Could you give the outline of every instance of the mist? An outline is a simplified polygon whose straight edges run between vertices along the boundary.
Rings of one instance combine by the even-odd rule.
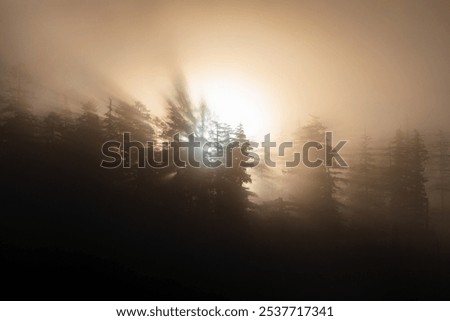
[[[401,300],[448,299],[450,292],[450,133],[447,127],[450,120],[450,7],[447,1],[118,1],[0,1],[0,205],[0,260],[14,285],[4,284],[5,299],[60,300],[112,299],[293,300]],[[261,144],[270,133],[271,149]],[[185,144],[203,144],[192,152]]]
[[[171,81],[180,73],[184,75],[195,99],[199,101],[208,82],[223,77],[245,78],[258,85],[253,90],[265,92],[268,104],[264,106],[268,121],[256,134],[261,138],[265,132],[284,132],[289,135],[300,124],[305,124],[309,114],[320,116],[335,130],[344,135],[357,137],[365,129],[372,135],[392,134],[398,126],[423,129],[444,128],[449,120],[450,45],[448,40],[450,8],[446,2],[401,1],[397,2],[348,1],[344,3],[307,1],[250,1],[246,2],[192,1],[167,2],[163,1],[80,1],[1,1],[0,33],[2,66],[24,65],[37,84],[61,93],[107,100],[109,95],[123,99],[140,101],[162,116],[164,96],[170,89]],[[248,124],[259,121],[252,111],[242,121]]]

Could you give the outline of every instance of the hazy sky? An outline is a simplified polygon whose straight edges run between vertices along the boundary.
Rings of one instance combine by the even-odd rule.
[[[163,94],[170,92],[170,81],[180,72],[184,73],[196,101],[202,95],[220,117],[229,122],[242,121],[254,135],[306,122],[308,113],[321,116],[332,128],[355,132],[363,130],[385,132],[408,123],[410,127],[427,128],[444,127],[450,120],[450,1],[210,1],[16,1],[0,0],[0,49],[2,62],[8,64],[24,63],[42,84],[60,90],[72,89],[89,94],[114,92],[116,96],[141,100],[157,113],[161,112]]]

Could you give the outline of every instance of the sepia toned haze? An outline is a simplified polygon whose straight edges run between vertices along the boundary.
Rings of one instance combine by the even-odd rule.
[[[448,1],[154,1],[2,1],[0,5],[0,57],[3,67],[22,63],[37,83],[56,92],[65,92],[97,98],[101,102],[111,95],[123,99],[142,101],[156,114],[163,115],[165,95],[170,92],[173,79],[183,74],[196,102],[203,98],[217,116],[232,125],[242,122],[251,137],[260,139],[268,132],[287,135],[299,125],[305,124],[309,114],[317,115],[341,135],[358,136],[365,129],[372,135],[392,134],[400,126],[423,129],[446,126],[450,120],[449,104],[450,100],[450,6]],[[41,108],[50,108],[44,99]]]
[[[266,300],[306,301],[367,300],[448,300],[450,293],[450,19],[450,1],[316,1],[274,1],[30,0],[0,0],[0,147],[1,191],[0,258],[4,278],[2,295],[5,300]]]

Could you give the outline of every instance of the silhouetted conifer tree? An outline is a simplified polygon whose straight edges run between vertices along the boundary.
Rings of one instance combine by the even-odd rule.
[[[362,215],[372,213],[381,207],[383,202],[383,195],[381,184],[379,180],[380,172],[380,168],[376,165],[374,153],[371,144],[371,138],[365,134],[362,137],[358,153],[358,160],[349,168],[349,176],[347,194],[349,206],[351,206],[353,210]]]
[[[443,131],[439,131],[437,141],[434,146],[432,156],[431,154],[432,159],[431,159],[433,166],[432,170],[434,178],[432,182],[431,189],[439,194],[440,210],[442,214],[447,210],[448,206],[446,199],[450,191],[450,141]]]
[[[410,136],[399,130],[396,135],[390,147],[391,161],[388,180],[391,194],[390,201],[390,207],[397,223],[402,224],[406,224],[410,223],[426,227],[428,224],[428,198],[425,189],[425,184],[426,180],[424,176],[425,162],[427,159],[427,151],[420,134],[416,131]]]
[[[334,224],[338,221],[340,203],[337,201],[336,194],[340,187],[337,183],[341,180],[340,175],[340,170],[332,167],[326,167],[325,163],[315,168],[306,167],[302,165],[293,168],[290,172],[295,180],[291,185],[293,192],[294,200],[298,201],[322,222]],[[296,138],[303,143],[310,142],[321,143],[322,149],[311,148],[309,151],[309,160],[313,161],[320,159],[325,160],[325,150],[332,147],[325,145],[325,134],[326,128],[319,119],[318,117],[313,117],[307,125],[303,126],[299,132],[301,136]]]
[[[167,116],[166,120],[168,125],[165,133],[163,134],[168,138],[172,138],[176,133],[180,133],[182,135],[188,135],[195,132],[196,126],[196,119],[194,115],[194,108],[191,102],[185,83],[180,80],[175,85],[175,91],[174,96],[166,99],[167,105]]]

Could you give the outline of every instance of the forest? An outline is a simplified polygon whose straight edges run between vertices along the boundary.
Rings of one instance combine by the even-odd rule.
[[[150,108],[139,102],[127,102],[110,95],[98,100],[76,100],[59,93],[47,104],[45,112],[36,112],[36,94],[19,71],[5,74],[0,96],[0,149],[1,191],[0,258],[4,277],[12,281],[3,286],[2,297],[8,299],[188,300],[192,299],[255,300],[361,300],[378,299],[389,300],[448,299],[450,292],[450,207],[448,200],[450,189],[450,138],[447,132],[438,130],[425,136],[416,130],[400,129],[391,134],[389,141],[378,141],[364,131],[344,156],[350,167],[333,166],[282,168],[269,168],[262,160],[254,169],[238,166],[245,156],[233,153],[233,167],[201,168],[170,166],[162,168],[140,168],[135,149],[124,155],[126,166],[109,169],[101,168],[103,142],[121,139],[124,132],[130,132],[134,141],[166,141],[179,132],[182,139],[193,132],[197,140],[223,144],[248,142],[244,126],[232,127],[215,119],[205,103],[197,105],[191,100],[187,84],[177,81],[166,101],[164,117],[157,117]],[[323,143],[327,126],[319,117],[312,117],[291,136],[294,142],[314,141]],[[159,158],[168,146],[153,150]]]

